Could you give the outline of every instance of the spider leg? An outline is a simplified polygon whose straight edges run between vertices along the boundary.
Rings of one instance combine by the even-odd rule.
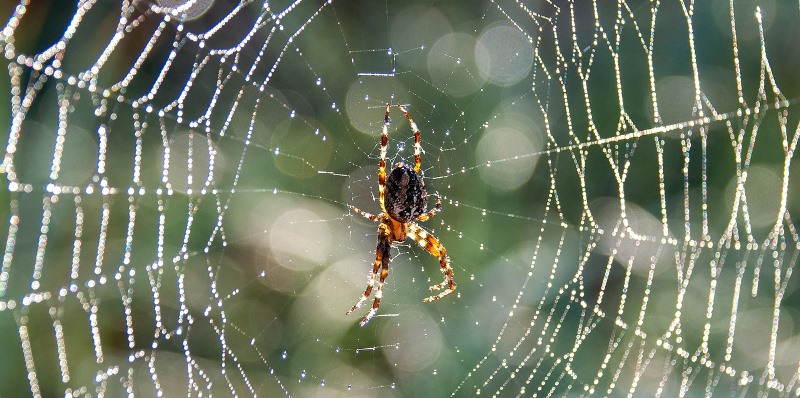
[[[378,251],[381,252],[380,258],[381,260],[381,270],[374,301],[372,307],[365,317],[360,323],[359,325],[363,327],[365,325],[374,317],[378,310],[383,293],[383,287],[389,271],[389,263],[391,259],[390,249],[391,247],[391,243],[387,236],[379,241],[378,247]],[[373,279],[376,275],[377,271],[373,275]]]
[[[409,226],[408,236],[415,240],[416,242],[433,256],[439,258],[441,269],[444,274],[444,280],[439,284],[431,286],[429,289],[433,291],[447,288],[438,294],[423,299],[424,302],[429,302],[437,300],[447,295],[456,289],[453,270],[449,263],[449,258],[446,253],[446,250],[436,238],[412,222]]]
[[[348,206],[351,210],[364,217],[372,221],[378,221],[378,216],[372,214],[364,211],[353,206],[349,205]]]
[[[434,209],[432,209],[426,213],[419,216],[416,220],[419,221],[426,221],[431,218],[435,216],[438,212],[442,210],[442,204],[440,195],[437,193],[433,194],[435,195],[437,200],[436,205]]]
[[[375,258],[373,270],[370,274],[367,286],[363,295],[351,309],[346,312],[346,315],[348,315],[360,307],[367,299],[370,295],[372,291],[378,271],[382,263],[383,252],[382,245],[384,244],[385,238],[384,234],[385,230],[385,225],[380,225],[378,232],[378,244],[376,250],[376,258]]]
[[[399,109],[402,111],[409,121],[414,134],[415,143],[414,144],[414,151],[415,161],[414,172],[418,174],[420,173],[421,165],[421,134],[416,124],[412,118],[403,105],[398,104]]]
[[[379,180],[379,201],[381,209],[384,213],[387,213],[384,203],[385,193],[386,169],[386,159],[388,148],[388,127],[390,123],[389,112],[390,108],[390,104],[387,103],[383,127],[382,128],[382,132],[380,148],[380,157],[378,178]]]
[[[364,293],[357,303],[345,314],[348,315],[363,305],[370,295],[374,287],[376,279],[378,278],[378,271],[383,268],[378,286],[375,299],[372,308],[365,318],[361,321],[360,326],[364,326],[376,313],[378,309],[382,295],[382,287],[385,279],[388,274],[388,266],[390,259],[390,250],[391,244],[388,238],[388,232],[385,225],[381,224],[378,231],[378,241],[376,251],[376,256],[373,269],[367,286]]]

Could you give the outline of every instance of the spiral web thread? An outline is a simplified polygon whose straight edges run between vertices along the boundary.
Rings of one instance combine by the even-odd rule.
[[[656,395],[799,395],[800,353],[793,330],[793,269],[800,251],[800,240],[792,215],[792,172],[800,125],[792,112],[799,99],[784,94],[773,66],[781,57],[771,52],[760,7],[727,6],[729,33],[720,62],[729,95],[718,104],[705,87],[707,52],[711,52],[694,2],[536,3],[494,1],[487,4],[481,22],[496,19],[524,34],[534,51],[529,88],[517,97],[532,101],[546,137],[543,150],[445,170],[430,179],[441,185],[477,170],[540,158],[550,181],[542,214],[508,213],[494,207],[449,197],[446,204],[485,218],[527,224],[534,233],[521,239],[534,247],[515,295],[503,304],[508,313],[482,356],[461,362],[463,373],[438,385],[453,395]],[[362,68],[359,61],[388,51],[353,49],[349,39],[354,28],[338,17],[335,4],[298,1],[284,6],[248,1],[230,7],[228,15],[198,30],[188,16],[202,1],[177,4],[122,1],[109,8],[105,2],[80,0],[56,38],[31,54],[17,48],[42,17],[26,0],[12,9],[0,36],[9,73],[10,121],[2,172],[7,181],[8,226],[0,279],[0,315],[12,362],[34,396],[65,395],[170,395],[163,380],[180,368],[182,393],[199,397],[207,391],[234,396],[303,394],[295,379],[315,379],[319,388],[353,391],[351,379],[332,380],[304,369],[296,376],[277,364],[288,356],[263,353],[256,337],[226,318],[226,307],[265,274],[259,272],[219,287],[226,271],[226,217],[244,179],[253,172],[245,163],[251,151],[294,159],[329,179],[343,174],[316,167],[312,157],[257,143],[257,120],[272,109],[295,117],[294,107],[274,96],[273,83],[288,55],[300,58],[305,80],[343,118],[312,62],[297,43],[315,23],[338,23],[342,46],[357,78],[395,79],[401,74]],[[690,112],[675,120],[656,86],[662,77],[659,50],[665,27],[678,31],[680,56],[664,69],[681,70],[691,83]],[[772,143],[781,157],[771,218],[755,222],[754,202],[761,200],[747,178],[763,141]],[[90,131],[97,147],[85,180],[64,164],[75,127]],[[94,57],[70,62],[90,38],[76,34],[101,20],[96,15],[113,15],[114,27]],[[53,127],[49,158],[34,159],[41,176],[26,168],[30,133],[40,127],[34,121]],[[726,222],[713,221],[714,181],[719,164],[733,180]],[[218,343],[215,366],[208,366],[188,337],[203,324]],[[744,314],[750,308],[768,309],[753,356],[742,358],[741,339],[755,338]],[[638,181],[647,181],[659,203],[651,221],[628,193]],[[598,210],[592,190],[594,178],[606,178],[615,191],[610,210]],[[440,138],[439,159],[456,166],[456,150],[468,147],[456,138]],[[132,36],[141,42],[123,73],[105,73],[119,52],[129,51]],[[189,264],[203,264],[204,291],[188,290]],[[360,380],[355,389],[388,392],[397,385]],[[151,306],[151,319],[136,318],[137,306]],[[226,155],[227,169],[219,170],[221,147],[234,145]],[[211,225],[195,225],[199,213],[213,214]],[[412,73],[404,77],[431,89],[435,85]],[[711,159],[709,153],[723,145],[728,159]],[[356,141],[339,138],[332,144],[337,152]],[[353,352],[388,350],[392,347],[364,345]],[[119,135],[131,165],[119,160]],[[259,194],[298,194],[262,187]],[[192,295],[201,295],[204,311],[196,311]],[[756,39],[739,44],[744,28]],[[603,117],[594,114],[600,101],[606,103]],[[320,141],[328,138],[308,123]],[[601,122],[611,108],[613,123]],[[341,351],[331,343],[322,352]],[[588,348],[603,346],[600,357]],[[419,118],[429,121],[436,115],[423,113]]]

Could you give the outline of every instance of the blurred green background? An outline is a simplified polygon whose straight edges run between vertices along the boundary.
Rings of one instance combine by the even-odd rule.
[[[799,251],[794,215],[800,210],[792,145],[798,132],[798,6],[782,2],[674,3],[465,2],[449,1],[358,2],[110,1],[40,1],[0,4],[5,73],[0,80],[0,124],[9,128],[0,195],[5,247],[0,284],[0,396],[475,396],[585,395],[636,396],[796,394],[800,354],[798,296],[793,270]],[[435,303],[421,303],[441,277],[437,260],[410,242],[395,246],[379,315],[363,328],[357,325],[367,309],[343,315],[361,295],[374,258],[377,226],[347,209],[348,204],[376,214],[379,141],[385,103],[405,103],[421,131],[426,189],[442,195],[444,211],[422,225],[447,247],[459,290]],[[413,161],[413,131],[395,106],[389,131],[388,164]]]

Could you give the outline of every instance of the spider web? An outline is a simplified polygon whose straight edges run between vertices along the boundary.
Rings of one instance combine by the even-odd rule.
[[[800,10],[796,4],[729,2],[418,2],[109,1],[82,0],[74,2],[42,1],[1,5],[3,61],[9,73],[0,86],[8,137],[3,162],[0,219],[8,220],[0,277],[0,395],[65,396],[566,396],[800,395],[799,295],[793,275],[800,247],[795,215],[800,209],[795,152],[800,135],[797,34]],[[420,302],[441,279],[437,260],[409,242],[396,246],[379,314],[362,329],[357,323],[367,310],[344,316],[362,292],[374,258],[376,226],[348,210],[347,204],[377,213],[377,161],[385,103],[405,103],[422,131],[423,167],[427,190],[442,194],[444,211],[422,225],[448,248],[458,285],[456,292],[434,303]],[[395,107],[390,128],[389,165],[413,158],[413,133]]]

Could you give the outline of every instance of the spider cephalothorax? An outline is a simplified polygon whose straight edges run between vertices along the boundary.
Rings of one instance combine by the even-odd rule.
[[[386,178],[386,158],[388,143],[388,133],[390,104],[387,104],[381,138],[380,157],[378,177],[379,187],[379,200],[382,212],[376,216],[351,206],[352,210],[368,219],[379,223],[375,262],[365,292],[359,300],[346,314],[349,314],[361,306],[369,297],[377,280],[377,289],[372,308],[359,325],[363,326],[377,313],[383,293],[382,289],[387,276],[390,259],[390,251],[392,244],[410,238],[439,260],[444,279],[440,284],[431,286],[429,290],[443,290],[437,294],[424,299],[425,302],[434,301],[454,291],[456,287],[453,277],[453,272],[445,249],[435,237],[417,225],[415,221],[424,221],[431,218],[442,209],[440,197],[436,194],[436,207],[428,212],[427,207],[427,196],[421,171],[421,134],[412,118],[402,105],[397,105],[408,119],[414,134],[414,149],[415,163],[413,169],[403,163],[398,163]]]

